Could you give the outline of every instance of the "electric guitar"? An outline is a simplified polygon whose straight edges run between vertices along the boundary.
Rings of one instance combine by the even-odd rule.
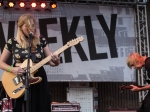
[[[127,86],[123,85],[119,87],[122,94],[123,92],[123,90],[128,89],[132,89],[134,87],[131,86]],[[137,86],[140,87],[145,87],[143,86]]]
[[[15,74],[5,71],[2,75],[2,84],[7,94],[10,98],[15,99],[21,97],[25,92],[25,80],[24,76],[19,76]],[[34,75],[37,71],[38,69],[51,60],[51,56],[50,55],[48,56],[38,63],[34,65],[31,59],[30,62],[30,71],[29,69],[30,75],[28,79],[29,85],[34,84],[36,84],[42,81],[42,78],[40,77],[34,77]],[[83,36],[79,37],[68,42],[62,47],[53,53],[57,55],[61,53],[68,48],[72,46],[76,45],[80,42],[84,40]],[[25,60],[21,65],[20,67],[24,69],[24,67],[25,69],[27,65],[27,61],[29,60]]]

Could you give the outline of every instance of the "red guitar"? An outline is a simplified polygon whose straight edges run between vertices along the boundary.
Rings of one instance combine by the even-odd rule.
[[[128,86],[122,85],[123,86],[119,86],[121,92],[122,94],[123,90],[128,89],[132,89],[133,87],[132,86]],[[140,87],[145,87],[143,86],[137,86]]]

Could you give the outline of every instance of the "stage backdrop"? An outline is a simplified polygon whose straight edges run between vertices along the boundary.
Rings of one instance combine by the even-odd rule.
[[[134,9],[130,8],[126,8],[106,6],[77,5],[65,4],[58,4],[58,7],[50,12],[46,11],[20,10],[11,9],[4,10],[0,9],[0,42],[1,52],[3,49],[5,44],[8,39],[16,36],[16,32],[17,26],[16,24],[18,19],[21,14],[29,12],[33,14],[37,19],[37,23],[39,27],[39,33],[43,35],[48,41],[51,51],[55,51],[65,45],[69,41],[78,37],[82,36],[84,39],[84,41],[79,43],[79,44],[68,49],[64,51],[61,55],[61,64],[57,67],[50,67],[49,65],[45,65],[44,67],[47,73],[48,81],[73,81],[100,82],[105,81],[118,82],[135,81],[135,71],[128,68],[126,64],[126,58],[130,53],[135,51],[135,39],[134,16]],[[8,64],[12,64],[12,59],[11,57]],[[4,71],[0,69],[0,75],[2,75]]]

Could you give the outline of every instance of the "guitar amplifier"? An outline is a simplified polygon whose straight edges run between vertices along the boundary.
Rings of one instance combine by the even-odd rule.
[[[78,103],[52,103],[51,106],[51,111],[54,112],[79,112],[80,110],[80,104]]]

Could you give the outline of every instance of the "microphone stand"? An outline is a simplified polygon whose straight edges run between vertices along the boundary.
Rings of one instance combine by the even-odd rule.
[[[25,104],[26,108],[23,108],[26,110],[23,112],[29,112],[29,108],[30,110],[29,105],[29,79],[28,81],[30,74],[30,64],[31,50],[31,41],[33,37],[33,34],[31,33],[29,33],[28,40],[28,46],[29,44],[28,49],[28,57],[27,66],[25,80],[25,97],[24,95]]]

